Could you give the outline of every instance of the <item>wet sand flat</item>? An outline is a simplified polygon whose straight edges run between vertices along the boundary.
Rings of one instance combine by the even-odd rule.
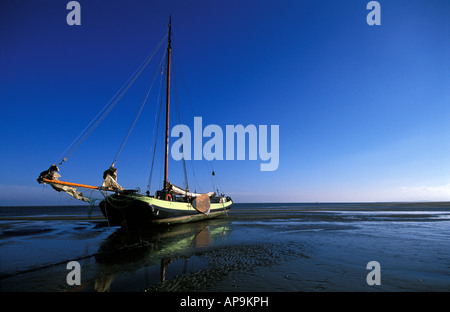
[[[0,287],[1,292],[30,291],[64,292],[69,291],[91,292],[95,291],[156,292],[356,292],[413,292],[422,291],[441,292],[450,290],[450,252],[449,247],[450,205],[446,203],[414,203],[386,204],[246,204],[236,205],[226,218],[150,230],[134,230],[110,227],[100,215],[8,215],[0,216]],[[81,285],[68,285],[66,278],[70,271],[66,266],[71,261],[80,262]],[[380,264],[380,285],[369,285],[366,278],[371,271],[366,265],[373,260]]]

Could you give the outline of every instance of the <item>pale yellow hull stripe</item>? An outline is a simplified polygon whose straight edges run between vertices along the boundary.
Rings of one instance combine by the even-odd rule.
[[[192,211],[197,210],[190,204],[192,203],[183,202],[169,201],[157,199],[150,197],[140,197],[135,199],[154,205],[164,208],[177,210],[184,211]],[[227,209],[228,207],[232,205],[232,201],[227,201],[229,202],[221,203],[211,203],[210,206],[210,210],[212,211],[220,209]]]

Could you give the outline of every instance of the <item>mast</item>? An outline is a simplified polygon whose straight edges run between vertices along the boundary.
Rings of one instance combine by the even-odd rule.
[[[171,48],[171,17],[170,15],[169,24],[168,42],[167,53],[167,79],[166,102],[166,123],[165,146],[165,161],[164,182],[164,189],[168,190],[168,167],[169,145],[169,117],[170,95],[170,82]]]

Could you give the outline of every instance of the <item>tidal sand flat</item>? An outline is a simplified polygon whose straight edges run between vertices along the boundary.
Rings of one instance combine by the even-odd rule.
[[[153,230],[133,230],[109,226],[96,209],[90,212],[88,207],[1,207],[0,212],[0,291],[5,292],[64,292],[68,291],[83,292],[107,291],[134,292],[332,292],[336,291],[399,292],[441,292],[450,290],[450,233],[450,203],[378,203],[368,204],[342,203],[336,204],[236,204],[227,217],[189,224],[164,227]],[[80,264],[79,283],[73,283],[74,269],[67,266],[72,260]],[[378,263],[379,267],[367,266],[372,262]]]

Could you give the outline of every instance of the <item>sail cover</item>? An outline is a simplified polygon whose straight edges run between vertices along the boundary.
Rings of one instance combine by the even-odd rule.
[[[187,190],[185,190],[169,182],[168,181],[170,191],[176,194],[191,197],[198,197],[204,195],[205,195],[205,194],[199,193],[192,193]],[[214,196],[215,194],[215,192],[208,192],[210,193],[206,193],[206,194],[209,197],[207,198]]]

